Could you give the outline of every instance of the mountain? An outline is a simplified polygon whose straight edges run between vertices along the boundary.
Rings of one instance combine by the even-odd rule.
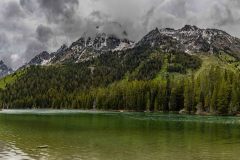
[[[215,29],[201,29],[195,26],[186,25],[182,28],[177,30],[171,28],[155,29],[151,31],[138,42],[136,43],[131,41],[127,39],[121,39],[113,35],[108,35],[104,33],[99,33],[94,36],[96,37],[82,37],[68,47],[65,45],[61,46],[56,52],[50,54],[45,51],[41,53],[35,57],[28,63],[24,66],[35,65],[48,65],[57,63],[61,63],[72,62],[76,63],[90,60],[102,54],[109,52],[117,52],[140,47],[159,48],[165,52],[184,52],[188,54],[206,53],[213,54],[217,54],[223,52],[231,55],[239,59],[240,57],[240,39],[234,37],[223,31]]]
[[[82,37],[75,42],[74,42],[68,47],[65,45],[61,46],[56,52],[49,54],[49,53],[45,51],[34,57],[30,62],[23,66],[40,65],[48,65],[58,63],[62,63],[71,61],[72,62],[76,63],[89,60],[102,54],[108,52],[115,52],[125,50],[133,47],[134,43],[132,41],[125,39],[120,39],[113,35],[108,35],[104,33],[99,33],[94,37]]]
[[[85,109],[120,110],[143,111],[154,111],[207,114],[240,114],[240,86],[239,82],[240,76],[240,47],[239,39],[232,36],[223,31],[212,29],[201,29],[195,26],[186,25],[182,28],[177,30],[168,28],[162,29],[157,28],[151,31],[139,41],[135,42],[125,39],[120,39],[113,35],[99,34],[93,37],[82,37],[78,40],[69,46],[64,45],[54,53],[43,52],[32,59],[27,66],[16,72],[11,77],[11,83],[1,80],[0,84],[4,84],[0,93],[1,102],[0,107],[7,108],[62,108]]]
[[[234,37],[223,31],[215,29],[201,29],[195,26],[186,25],[182,28],[177,30],[169,28],[159,29],[157,28],[148,34],[141,40],[135,45],[138,46],[146,45],[150,47],[159,47],[167,52],[176,51],[181,51],[186,53],[193,54],[204,52],[215,54],[223,52],[230,54],[237,58],[240,58],[240,39]]]
[[[0,78],[1,78],[10,74],[13,73],[13,70],[10,68],[1,60],[0,63]]]
[[[31,65],[44,65],[48,63],[48,62],[51,58],[52,57],[50,53],[49,55],[49,53],[45,51],[41,53],[32,59],[28,64]]]

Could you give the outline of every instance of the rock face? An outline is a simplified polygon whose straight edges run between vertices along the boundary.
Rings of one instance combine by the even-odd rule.
[[[113,35],[108,35],[104,33],[100,33],[102,34],[98,34],[94,37],[82,37],[75,42],[67,49],[60,55],[59,54],[55,54],[55,56],[52,60],[53,63],[60,62],[68,61],[72,61],[77,63],[82,61],[86,61],[99,55],[103,53],[109,52],[112,51],[112,52],[116,51],[125,50],[132,47],[134,43],[126,39],[120,39]]]
[[[104,33],[100,33],[102,34],[98,34],[94,37],[82,37],[75,42],[72,43],[70,47],[65,46],[67,45],[62,45],[57,51],[50,54],[49,53],[45,51],[34,57],[29,63],[25,64],[22,68],[33,65],[48,65],[52,64],[69,62],[78,63],[80,62],[89,60],[104,53],[109,52],[113,52],[125,50],[133,47],[134,43],[132,41],[125,39],[120,39],[113,35],[108,35]]]
[[[5,65],[3,61],[1,59],[0,64],[0,78],[1,78],[14,72],[13,71],[13,70],[6,65]]]
[[[138,42],[136,43],[126,39],[120,39],[113,35],[108,35],[104,33],[100,33],[93,37],[82,37],[68,47],[65,45],[61,46],[56,52],[50,54],[47,52],[43,52],[38,55],[31,60],[27,65],[46,65],[58,63],[67,63],[65,62],[77,63],[90,60],[104,53],[118,52],[121,51],[139,47],[152,48],[159,48],[165,52],[184,52],[190,54],[206,53],[213,54],[217,54],[221,52],[224,52],[233,56],[236,58],[240,59],[240,39],[234,37],[223,31],[215,29],[201,29],[195,26],[186,25],[182,28],[177,30],[171,28],[155,29],[151,31]]]
[[[137,46],[147,45],[149,47],[161,47],[164,51],[169,52],[174,50],[177,51],[185,52],[190,54],[194,54],[202,52],[213,53],[211,54],[222,52],[228,53],[237,58],[240,58],[240,39],[234,37],[223,31],[215,29],[201,29],[195,26],[186,25],[182,28],[177,30],[169,28],[159,29],[157,28],[148,34],[141,40],[137,44]]]
[[[27,67],[33,65],[47,65],[51,64],[51,61],[57,56],[62,56],[64,52],[66,52],[68,48],[65,44],[63,45],[55,52],[51,53],[51,54],[45,51],[42,52],[29,61],[29,62],[22,67],[21,68]]]
[[[31,65],[42,65],[46,64],[50,61],[51,57],[51,55],[47,52],[45,51],[41,53],[33,58],[28,64]]]

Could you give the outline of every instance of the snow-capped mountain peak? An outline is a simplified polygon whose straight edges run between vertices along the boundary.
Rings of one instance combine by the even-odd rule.
[[[202,52],[214,53],[225,52],[230,53],[236,57],[240,58],[240,40],[230,35],[224,31],[216,29],[201,29],[195,26],[186,25],[182,28],[177,30],[169,28],[155,29],[151,31],[141,40],[137,44],[137,46],[146,46],[153,47],[164,48],[164,51],[172,51],[172,50],[194,54]]]
[[[68,48],[69,47],[65,44],[63,44],[57,51],[55,54],[62,53],[60,52],[65,52]]]
[[[36,56],[32,59],[31,60],[27,65],[27,66],[32,65],[42,65],[45,64],[43,65],[47,64],[47,60],[48,62],[51,58],[51,54],[47,53],[49,52],[44,51],[42,52],[38,55]]]
[[[186,32],[192,31],[196,31],[200,29],[196,26],[192,25],[185,25],[184,27],[179,30],[184,31],[188,31]]]
[[[186,25],[182,28],[178,29],[167,28],[159,29],[157,28],[151,31],[146,35],[139,41],[135,43],[127,39],[121,39],[114,35],[109,35],[105,33],[98,33],[93,36],[83,36],[73,43],[68,47],[65,45],[61,46],[56,52],[50,54],[46,52],[42,52],[31,60],[27,65],[45,65],[59,63],[70,62],[77,63],[90,60],[102,54],[116,52],[120,52],[124,50],[132,49],[140,47],[149,48],[158,48],[165,52],[184,52],[190,54],[197,54],[202,52],[212,54],[216,54],[220,52],[224,52],[236,57],[236,58],[240,58],[240,40],[230,35],[224,31],[216,29],[202,29],[192,25]]]
[[[135,43],[127,39],[121,39],[114,35],[109,35],[105,33],[97,33],[96,35],[92,37],[88,36],[83,36],[76,41],[71,44],[69,48],[65,45],[61,46],[57,51],[50,54],[46,52],[43,52],[33,58],[27,65],[47,65],[57,63],[61,63],[67,61],[75,62],[76,63],[89,60],[104,53],[109,52],[114,52],[119,51],[126,50],[130,48],[133,48],[134,44]]]
[[[99,33],[94,37],[82,37],[71,45],[70,48],[70,49],[80,51],[83,49],[88,48],[90,48],[94,50],[108,51],[116,49],[120,44],[120,43],[124,43],[131,44],[131,41],[125,39],[121,39],[117,37],[114,35],[108,35],[104,33]]]

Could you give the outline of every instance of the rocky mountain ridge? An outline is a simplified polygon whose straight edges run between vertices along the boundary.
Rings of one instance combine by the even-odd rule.
[[[61,46],[57,51],[53,53],[49,53],[45,51],[41,53],[35,57],[28,63],[24,66],[35,65],[47,65],[59,63],[72,62],[77,63],[90,60],[104,53],[111,52],[117,52],[125,50],[132,49],[140,47],[155,48],[159,48],[165,52],[184,52],[190,54],[206,53],[213,54],[217,54],[223,52],[235,57],[235,58],[240,59],[240,39],[237,38],[230,35],[224,31],[216,29],[201,29],[195,26],[186,25],[182,28],[176,30],[171,28],[155,29],[151,31],[139,41],[135,43],[127,39],[121,39],[113,35],[108,35],[104,33],[99,33],[94,37],[88,37],[84,36],[80,38],[74,42],[68,47],[65,45]]]
[[[86,61],[99,55],[108,52],[114,52],[119,51],[126,50],[133,47],[135,43],[131,41],[126,39],[120,39],[113,35],[108,35],[104,33],[100,33],[93,37],[82,37],[76,41],[71,44],[70,47],[66,46],[65,44],[60,47],[56,52],[50,53],[49,53],[45,51],[36,56],[28,63],[23,66],[40,65],[48,65],[52,64],[65,62],[69,60],[73,61],[76,63],[84,61]]]
[[[159,29],[157,28],[148,34],[141,40],[137,43],[137,46],[141,46],[144,45],[150,47],[158,47],[162,48],[165,52],[178,51],[184,52],[190,54],[194,54],[204,52],[213,54],[223,52],[230,54],[236,58],[240,58],[240,39],[237,38],[230,35],[224,31],[215,29],[201,29],[195,26],[186,25],[182,28],[177,30],[170,28]]]

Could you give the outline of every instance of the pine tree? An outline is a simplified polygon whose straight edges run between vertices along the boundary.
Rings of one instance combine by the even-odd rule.
[[[146,95],[146,111],[150,111],[150,107],[151,103],[150,99],[150,95],[149,91]]]
[[[217,96],[218,92],[216,87],[214,87],[214,88],[210,102],[210,112],[213,113],[217,111]]]
[[[176,94],[176,88],[172,88],[171,93],[169,100],[169,110],[172,111],[177,111],[177,107]]]
[[[217,109],[221,114],[225,114],[228,113],[229,103],[229,99],[228,101],[229,95],[229,86],[228,86],[226,81],[224,80],[222,80],[222,83],[221,83],[217,98]]]
[[[191,82],[187,79],[184,85],[184,107],[186,111],[190,113],[191,112],[193,107],[192,98],[192,93]]]
[[[230,108],[230,112],[232,113],[236,113],[234,112],[240,111],[239,108],[240,110],[240,91],[236,83],[235,82],[232,88],[231,95]]]

